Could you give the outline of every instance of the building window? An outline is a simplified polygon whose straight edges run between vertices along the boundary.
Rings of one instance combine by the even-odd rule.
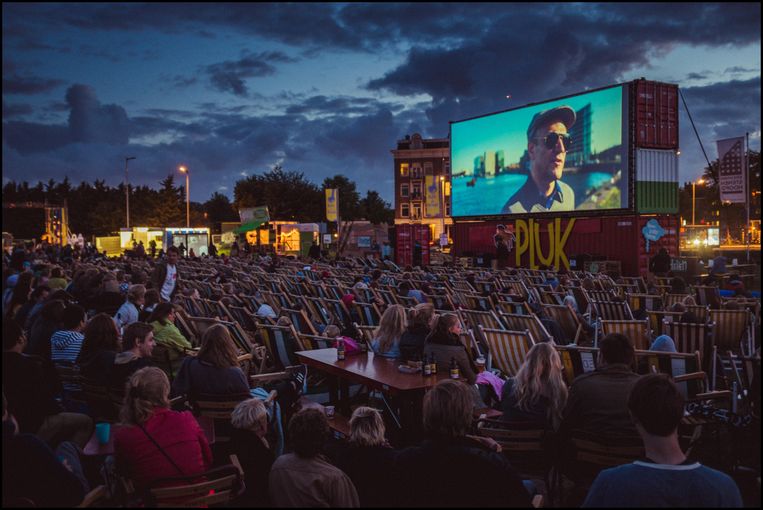
[[[446,198],[445,201],[445,215],[447,216],[451,216],[451,202],[449,198]]]
[[[427,175],[433,175],[433,166],[431,162],[425,162],[424,165],[424,174]]]
[[[409,184],[407,183],[403,183],[405,184],[401,184],[401,194],[400,192],[401,197],[406,198],[410,197],[409,196]]]
[[[412,209],[412,219],[421,219],[422,217],[422,208],[421,204],[413,204]]]
[[[422,178],[422,169],[420,165],[418,164],[414,164],[412,168],[412,178],[418,178],[418,179]]]
[[[412,198],[415,200],[421,200],[422,198],[422,187],[420,182],[416,182],[412,183]]]
[[[400,173],[401,177],[408,177],[409,175],[409,164],[407,163],[401,163],[400,166]]]
[[[408,203],[405,203],[401,204],[401,217],[406,218],[410,216],[409,210],[410,212],[410,207]]]

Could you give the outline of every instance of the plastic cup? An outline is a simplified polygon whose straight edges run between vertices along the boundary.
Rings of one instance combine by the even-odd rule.
[[[482,356],[480,356],[475,359],[476,366],[479,372],[483,372],[485,369],[486,359]]]
[[[95,431],[98,442],[105,445],[109,442],[110,434],[110,423],[97,423],[95,427]]]
[[[325,413],[327,417],[327,418],[331,419],[334,417],[335,413],[335,406],[324,406]]]

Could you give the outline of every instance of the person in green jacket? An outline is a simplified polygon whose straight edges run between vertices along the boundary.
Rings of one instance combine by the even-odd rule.
[[[173,379],[179,368],[185,356],[186,350],[192,349],[192,344],[183,335],[174,323],[175,317],[174,305],[170,303],[159,303],[146,321],[153,327],[155,341],[158,347],[163,345],[164,349],[154,350],[154,361],[167,372],[170,379]],[[167,361],[167,357],[169,360],[169,367]]]

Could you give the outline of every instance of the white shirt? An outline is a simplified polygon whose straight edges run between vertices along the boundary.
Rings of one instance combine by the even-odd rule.
[[[164,283],[163,283],[161,291],[161,296],[165,301],[170,301],[171,295],[175,287],[176,283],[177,275],[177,271],[176,267],[168,264],[166,265],[167,271]]]

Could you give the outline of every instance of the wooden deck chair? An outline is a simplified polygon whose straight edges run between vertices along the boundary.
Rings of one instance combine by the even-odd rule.
[[[546,316],[558,323],[567,339],[571,340],[571,343],[577,344],[585,338],[583,331],[583,326],[573,311],[567,305],[542,305],[542,309]]]
[[[281,314],[289,317],[295,330],[299,333],[303,333],[313,335],[317,335],[318,333],[307,314],[304,310],[299,310],[286,308],[282,308]]]
[[[641,375],[645,375],[653,373],[660,373],[667,374],[674,378],[681,375],[701,371],[701,359],[699,351],[692,353],[679,353],[644,350],[636,350],[635,355],[636,371]]]
[[[697,317],[698,320],[702,322],[708,322],[710,319],[709,308],[704,305],[685,305],[687,312],[690,312]]]
[[[693,287],[697,303],[701,305],[708,306],[713,309],[719,309],[721,304],[721,299],[718,286],[706,286],[698,285]]]
[[[495,302],[495,308],[496,312],[501,313],[508,313],[522,315],[529,315],[532,313],[530,309],[528,304],[524,301],[501,301],[503,300]]]
[[[622,277],[622,280],[629,285],[637,287],[638,290],[635,291],[635,293],[647,293],[647,289],[646,284],[642,276],[636,277]]]
[[[542,290],[538,292],[540,292],[541,302],[547,304],[564,304],[564,298],[567,294],[563,292],[549,291]]]
[[[311,319],[325,325],[331,324],[332,320],[332,316],[322,299],[320,298],[303,297],[303,302],[308,313]]]
[[[506,286],[510,289],[512,295],[513,294],[518,295],[523,297],[525,301],[529,298],[529,291],[526,285],[521,281],[508,281]]]
[[[434,305],[435,309],[448,310],[454,310],[454,307],[449,295],[447,294],[425,294],[426,299]]]
[[[395,293],[388,290],[378,288],[374,290],[376,294],[386,305],[398,304],[397,297]]]
[[[753,397],[753,386],[759,379],[756,378],[756,372],[758,378],[760,373],[760,359],[756,357],[739,357],[729,350],[724,358],[725,362],[724,367],[724,372],[727,373],[727,388],[733,388],[733,383],[736,383],[736,391],[732,391],[732,397],[736,397],[732,410],[741,414],[759,412],[755,407],[755,403]],[[743,406],[740,410],[736,409],[737,405]]]
[[[292,326],[276,326],[260,324],[258,332],[267,348],[274,365],[277,370],[282,370],[286,367],[298,364],[298,361],[294,353],[300,350],[306,350],[300,342],[298,335]]]
[[[535,343],[537,343],[549,341],[553,343],[553,338],[535,314],[525,315],[515,314],[499,313],[499,318],[508,330],[520,331],[529,330]]]
[[[505,329],[504,325],[492,311],[482,311],[458,309],[457,314],[462,324],[464,330],[471,330],[474,334],[475,339],[483,346],[482,351],[487,345],[485,340],[477,326],[494,329]]]
[[[610,291],[600,290],[587,290],[583,289],[583,291],[586,295],[589,302],[593,301],[604,302],[609,301],[613,301],[616,297],[614,293]]]
[[[591,310],[590,300],[585,290],[581,287],[572,287],[572,294],[576,301],[577,306],[580,313],[584,315],[586,314],[590,314]]]
[[[739,354],[750,355],[754,350],[752,330],[751,325],[752,321],[750,312],[746,310],[709,310],[710,321],[715,323],[714,338],[714,344],[720,352],[732,351]]]
[[[648,320],[615,320],[611,321],[605,320],[601,320],[602,332],[604,336],[611,333],[618,333],[627,337],[630,341],[634,349],[645,350],[649,348],[651,341]]]
[[[200,346],[200,338],[192,325],[188,321],[189,314],[188,316],[183,309],[175,310],[175,325],[180,331],[183,336],[188,339],[191,344],[195,347]]]
[[[616,295],[622,298],[625,298],[627,294],[634,293],[638,293],[640,289],[639,289],[638,285],[625,283],[623,284],[615,284],[615,291]]]
[[[401,295],[397,295],[397,299],[398,303],[402,305],[406,308],[410,308],[415,307],[418,303],[416,299],[412,297],[403,296]]]
[[[354,325],[361,334],[361,338],[355,340],[359,342],[365,342],[368,351],[371,351],[371,343],[375,337],[377,327],[354,324]]]
[[[257,330],[257,325],[258,321],[255,315],[245,307],[240,307],[231,305],[227,307],[234,320],[240,324],[245,331],[254,332]]]
[[[626,302],[622,301],[604,301],[592,300],[591,303],[597,319],[600,320],[633,320],[633,316],[630,308]]]
[[[196,415],[214,420],[215,440],[215,444],[229,442],[232,429],[230,421],[232,412],[240,402],[252,398],[250,392],[235,394],[220,394],[222,395],[200,393],[195,395],[188,395],[190,404],[195,411]]]
[[[563,370],[564,379],[568,386],[580,375],[585,373],[594,371],[596,369],[597,359],[599,349],[586,347],[554,345],[560,356]]]
[[[534,344],[532,337],[529,331],[510,331],[499,329],[486,328],[479,326],[480,331],[485,340],[488,347],[487,364],[487,369],[498,368],[507,376],[515,376],[525,359],[527,354]]]
[[[280,314],[281,304],[280,300],[276,298],[275,294],[271,292],[263,290],[259,293],[262,297],[262,300],[270,306],[274,310],[276,314]]]
[[[677,322],[680,318],[682,314],[681,312],[660,311],[655,310],[646,312],[649,321],[649,325],[652,333],[655,337],[665,333],[664,328],[664,321],[673,322],[673,321]]]
[[[350,312],[342,301],[330,299],[322,299],[323,303],[325,304],[325,308],[333,315],[332,323],[340,326],[350,324],[352,321]]]
[[[380,324],[381,314],[375,303],[362,303],[354,302],[353,307],[360,318],[362,325],[369,326],[377,326]]]
[[[183,309],[188,315],[195,316],[202,316],[204,312],[202,306],[198,303],[196,299],[186,296],[180,296],[179,302]]]
[[[692,353],[699,350],[703,366],[705,371],[713,365],[710,361],[712,346],[712,336],[714,329],[714,323],[704,324],[663,321],[663,331],[673,339],[677,352]]]
[[[302,346],[308,350],[323,349],[335,347],[335,340],[331,338],[324,336],[300,333],[299,332],[299,337],[301,341]]]
[[[697,372],[676,376],[672,379],[678,387],[682,383],[686,383],[686,393],[684,397],[687,402],[703,402],[712,401],[716,403],[715,405],[723,405],[726,409],[731,409],[732,404],[731,400],[732,392],[727,390],[714,391],[710,390],[707,375],[704,371]]]
[[[637,310],[643,310],[644,312],[655,311],[660,311],[663,309],[662,296],[638,293],[630,293],[626,295],[626,299],[632,311]]]
[[[666,293],[663,298],[664,306],[665,310],[670,310],[673,305],[677,303],[683,303],[686,298],[691,297],[689,294],[674,294]]]

